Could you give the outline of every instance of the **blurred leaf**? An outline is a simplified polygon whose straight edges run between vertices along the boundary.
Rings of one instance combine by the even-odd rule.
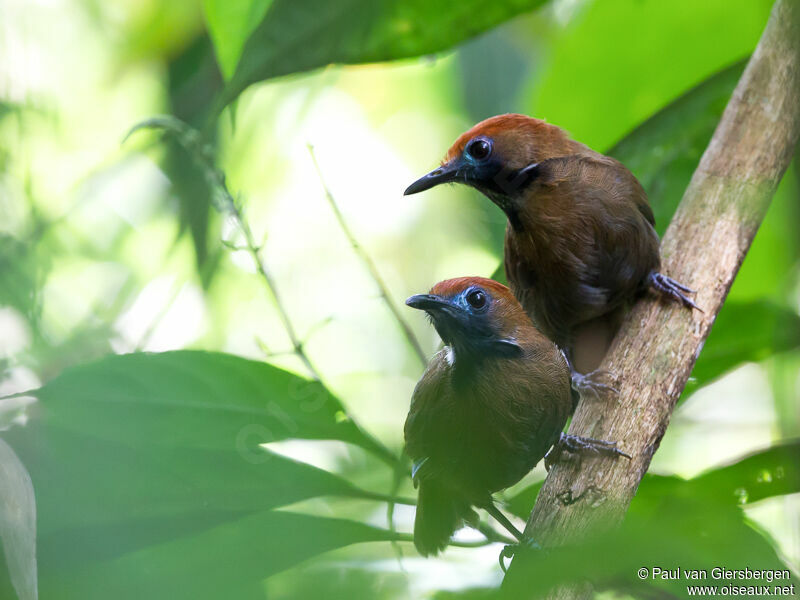
[[[41,276],[43,265],[38,263],[30,243],[26,243],[11,236],[0,233],[0,305],[9,305],[15,308],[31,320],[35,320],[35,313],[39,308],[37,296],[37,278]]]
[[[522,557],[524,565],[516,565],[505,582],[509,595],[523,589],[529,594],[531,589],[542,591],[560,582],[588,579],[600,588],[612,588],[641,594],[643,585],[656,587],[680,597],[685,597],[687,581],[682,577],[677,581],[639,580],[635,573],[642,567],[710,569],[717,567],[763,569],[785,569],[770,540],[745,517],[740,505],[766,498],[800,491],[800,441],[791,441],[754,454],[729,465],[709,471],[688,481],[675,477],[646,475],[620,529],[590,538],[581,546],[530,553]],[[725,584],[710,578],[701,584]],[[736,583],[742,585],[763,583],[745,580]],[[529,489],[520,493],[529,495]]]
[[[687,597],[687,582],[682,575],[678,580],[638,579],[637,572],[643,567],[659,566],[663,569],[702,569],[709,573],[715,567],[762,569],[786,569],[768,537],[753,526],[736,506],[721,505],[688,496],[665,497],[656,514],[646,517],[630,513],[620,529],[597,536],[590,536],[580,545],[549,549],[546,553],[533,551],[518,554],[504,582],[506,597],[529,597],[540,594],[556,585],[568,582],[590,581],[598,590],[611,589],[627,592],[637,597],[653,593],[654,589],[680,597]],[[737,585],[754,585],[764,580],[737,580]],[[710,576],[699,584],[720,585],[726,582],[712,580]]]
[[[245,448],[255,448],[258,444],[290,438],[345,440],[382,456],[386,451],[347,419],[342,405],[324,386],[270,365],[222,353],[195,351],[174,351],[162,353],[140,353],[110,356],[96,362],[69,369],[36,392],[46,422],[70,431],[117,443],[138,446],[146,444],[162,447],[233,450],[244,440]]]
[[[410,581],[407,574],[391,570],[394,565],[380,564],[374,548],[368,548],[370,560],[353,559],[341,562],[318,560],[309,564],[304,564],[270,578],[265,586],[265,598],[283,598],[341,600],[367,599],[372,600],[392,600],[411,597],[408,589]]]
[[[203,6],[210,34],[213,40],[218,62],[220,68],[226,79],[230,78],[234,71],[246,40],[261,20],[272,2],[272,0],[204,0]]]
[[[484,600],[498,598],[498,590],[494,588],[486,588],[476,587],[455,591],[441,591],[434,593],[431,600]]]
[[[615,145],[607,153],[625,164],[637,177],[645,188],[656,217],[656,226],[660,236],[664,232],[720,119],[721,115],[744,68],[747,60],[742,60],[718,73],[687,92],[638,126]]]
[[[507,27],[499,27],[461,45],[456,55],[458,62],[462,94],[461,99],[471,122],[477,122],[495,115],[520,111],[519,100],[519,92],[532,63],[536,64],[536,58],[529,55],[530,49],[519,45],[510,33]],[[496,206],[491,206],[491,210],[497,210]]]
[[[222,254],[220,244],[214,244],[215,251],[209,253],[209,243],[220,238],[220,225],[214,220],[211,202],[214,191],[194,157],[189,156],[176,139],[165,139],[166,153],[161,165],[172,185],[170,192],[178,200],[180,229],[179,235],[189,232],[193,241],[198,271],[204,286],[208,286]],[[202,127],[211,111],[213,98],[223,85],[214,59],[211,42],[206,35],[201,34],[168,64],[170,102],[173,115],[195,127]],[[211,129],[208,146],[213,158],[216,154],[217,142]]]
[[[412,57],[443,51],[517,15],[538,8],[545,0],[500,0],[490,3],[468,0],[455,3],[442,0],[393,0],[378,3],[367,0],[341,0],[335,3],[324,0],[274,0],[260,23],[247,41],[235,71],[222,97],[222,107],[231,102],[248,86],[258,81],[293,73],[306,71],[332,63],[356,64]]]
[[[714,469],[700,475],[691,480],[694,488],[713,495],[721,501],[728,501],[732,498],[740,504],[747,504],[772,497],[800,492],[800,440],[794,440],[777,445],[763,451],[755,453],[728,466]]]
[[[765,301],[729,303],[724,304],[716,320],[694,368],[684,394],[690,393],[700,387],[709,383],[726,372],[746,362],[760,361],[773,355],[800,347],[800,315],[790,309]]]
[[[133,583],[131,594],[142,586],[168,585],[152,577],[169,574],[147,560],[177,563],[191,545],[214,539],[213,546],[197,546],[196,554],[215,548],[234,564],[245,565],[262,551],[278,552],[281,545],[296,546],[293,554],[264,563],[258,573],[260,578],[308,555],[364,539],[387,539],[391,534],[346,521],[319,521],[331,534],[328,542],[303,529],[318,522],[300,515],[270,514],[263,511],[314,497],[334,495],[380,500],[382,495],[360,490],[335,474],[270,453],[261,444],[288,438],[337,439],[379,452],[383,450],[343,417],[342,406],[323,386],[268,365],[224,354],[188,351],[115,356],[68,370],[33,393],[39,401],[28,409],[29,423],[3,432],[3,439],[13,447],[30,472],[37,495],[39,538],[39,564],[43,588],[56,597],[101,597],[101,583],[111,589]],[[273,528],[257,545],[248,522],[257,530]],[[223,576],[212,571],[208,578]]]
[[[313,556],[333,549],[356,543],[395,539],[395,534],[352,521],[276,511],[266,511],[215,527],[194,535],[144,549],[138,552],[79,569],[61,566],[57,556],[41,560],[43,594],[52,599],[124,599],[159,598],[196,600],[225,598],[264,597],[254,592],[263,579]]]
[[[603,152],[624,135],[692,88],[752,53],[768,19],[773,0],[752,0],[737,3],[734,11],[729,0],[683,0],[657,1],[603,0],[572,5],[571,10],[549,12],[551,17],[532,24],[531,38],[553,40],[545,48],[547,59],[533,75],[526,105],[533,115],[542,117],[566,129],[579,141]]]
[[[508,285],[508,283],[505,272],[504,264],[502,262],[495,270],[491,276],[491,278],[505,285]]]
[[[103,427],[116,416],[100,409],[81,435],[47,422],[47,417],[33,419],[25,428],[18,428],[4,436],[15,448],[31,473],[37,491],[42,556],[61,554],[60,564],[78,563],[123,554],[142,546],[173,538],[251,512],[282,506],[313,497],[329,495],[371,497],[339,477],[323,470],[276,455],[256,446],[248,447],[247,433],[231,443],[230,448],[214,449],[167,444],[155,445],[143,435],[140,444],[130,439],[124,444],[99,439],[91,434],[90,427]],[[196,430],[198,445],[209,426]]]
[[[545,480],[541,480],[532,484],[506,500],[506,508],[513,514],[526,521],[529,517],[542,486]]]
[[[172,0],[168,2],[139,2],[128,5],[120,5],[120,19],[125,31],[118,31],[118,37],[123,49],[122,57],[129,63],[134,63],[143,59],[163,59],[179,53],[203,28],[202,10],[197,0]],[[98,27],[108,27],[108,20],[99,22]]]
[[[10,446],[0,439],[0,538],[11,582],[19,600],[34,600],[38,597],[37,582],[36,538],[36,504],[30,476]],[[0,582],[0,592],[4,588]]]

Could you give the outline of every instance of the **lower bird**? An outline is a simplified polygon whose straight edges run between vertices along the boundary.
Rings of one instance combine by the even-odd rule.
[[[569,366],[562,352],[536,328],[508,287],[492,280],[473,276],[439,282],[429,293],[409,297],[406,305],[426,311],[445,345],[432,359],[415,389],[405,427],[406,452],[413,461],[412,477],[419,490],[413,542],[423,556],[439,553],[463,522],[476,522],[474,507],[483,508],[521,542],[524,536],[493,503],[492,494],[518,482],[553,448],[629,457],[613,443],[564,434],[562,430],[572,410],[574,400]]]

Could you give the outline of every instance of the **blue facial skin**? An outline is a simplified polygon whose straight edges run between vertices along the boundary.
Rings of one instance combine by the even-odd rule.
[[[479,136],[470,141],[459,158],[432,171],[411,184],[403,194],[408,195],[421,192],[443,183],[457,182],[473,186],[483,191],[494,189],[496,176],[502,169],[501,161],[493,155],[493,144],[492,140],[483,136]]]
[[[472,286],[455,296],[445,297],[434,295],[420,295],[409,298],[407,304],[415,308],[419,308],[427,312],[444,343],[452,348],[458,358],[457,363],[459,367],[491,356],[518,356],[521,350],[512,340],[504,339],[491,318],[490,308],[494,301],[490,293],[478,286]]]

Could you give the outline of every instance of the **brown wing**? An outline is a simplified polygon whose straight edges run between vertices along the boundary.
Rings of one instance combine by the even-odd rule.
[[[572,330],[579,324],[606,314],[631,299],[639,290],[648,273],[659,265],[658,239],[652,226],[652,214],[643,189],[634,176],[617,161],[608,157],[593,154],[550,159],[542,162],[534,179],[526,190],[519,214],[520,227],[507,229],[505,264],[509,282],[515,294],[540,328],[559,345],[568,346]]]

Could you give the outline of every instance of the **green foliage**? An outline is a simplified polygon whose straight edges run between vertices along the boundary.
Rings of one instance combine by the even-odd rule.
[[[407,58],[443,51],[492,27],[520,13],[531,10],[543,4],[543,0],[507,0],[490,3],[468,0],[456,3],[439,0],[393,0],[378,3],[367,0],[342,0],[334,3],[324,0],[273,0],[261,21],[245,44],[235,71],[223,95],[222,107],[231,102],[248,86],[258,81],[309,70],[333,63],[355,64]],[[226,49],[224,53],[227,68],[228,55],[233,53]]]
[[[622,133],[632,130],[685,92],[747,56],[753,51],[769,15],[772,0],[745,0],[732,3],[728,0],[709,0],[699,3],[692,0],[652,1],[607,0],[586,3],[576,10],[562,32],[546,46],[548,57],[526,99],[529,112],[565,128],[579,140],[600,151],[605,151],[620,139]]]
[[[141,597],[172,588],[185,591],[169,597],[218,597],[220,590],[256,582],[311,555],[355,542],[392,539],[395,535],[354,522],[270,510],[313,497],[333,495],[369,499],[382,496],[359,489],[334,474],[269,452],[260,445],[289,438],[341,440],[380,454],[383,450],[346,418],[341,403],[322,386],[263,363],[217,353],[178,351],[160,354],[133,354],[116,356],[68,370],[37,391],[38,413],[24,428],[14,428],[3,435],[30,471],[36,493],[38,512],[39,559],[43,589],[57,598],[92,598],[113,592],[114,597]],[[209,548],[221,548],[228,568],[198,568],[202,561],[216,560]],[[143,571],[151,576],[131,587],[130,578]]]
[[[213,41],[217,56],[217,60],[224,75],[227,79],[232,75],[239,60],[245,42],[262,18],[271,4],[273,0],[204,0],[203,4],[207,23]]]
[[[78,568],[71,565],[64,568],[63,554],[71,551],[69,545],[51,549],[51,555],[42,550],[42,591],[54,599],[116,598],[136,600],[141,598],[216,599],[221,597],[248,598],[263,598],[259,583],[265,578],[320,553],[359,542],[386,541],[394,538],[394,534],[352,521],[276,511],[266,511],[236,519],[172,541]],[[95,534],[112,543],[117,533],[130,534],[130,530],[103,529]],[[175,525],[172,521],[161,525]]]
[[[22,312],[34,317],[33,312],[38,308],[37,293],[38,273],[42,268],[31,251],[30,246],[10,236],[0,233],[0,305],[9,305]]]
[[[713,381],[723,374],[745,363],[763,360],[775,354],[797,349],[800,345],[800,316],[794,311],[767,301],[755,301],[751,302],[730,302],[725,304],[719,314],[694,368],[686,392],[690,393],[696,389]]]
[[[267,364],[220,353],[197,351],[176,351],[158,354],[143,353],[110,356],[94,363],[69,369],[36,392],[43,406],[48,423],[72,432],[89,433],[95,438],[119,443],[151,444],[155,446],[234,450],[238,440],[246,451],[262,443],[297,437],[340,440],[377,452],[374,442],[366,436],[348,419],[340,402],[322,385]],[[241,437],[252,428],[259,428],[256,435]]]
[[[523,564],[516,564],[504,583],[505,590],[511,598],[522,589],[544,591],[558,583],[586,578],[599,587],[642,593],[652,586],[683,598],[687,581],[640,580],[636,574],[640,567],[711,569],[718,566],[758,569],[787,569],[766,538],[745,516],[740,506],[771,497],[800,492],[800,441],[794,441],[753,454],[733,464],[712,470],[689,480],[646,474],[628,511],[622,528],[590,538],[585,544],[545,552],[531,552],[521,556]],[[529,499],[532,492],[538,492],[538,485],[522,491],[510,504],[513,508],[519,504],[518,498]]]
[[[44,598],[395,598],[418,594],[426,571],[443,566],[433,560],[396,566],[389,542],[408,542],[410,535],[367,525],[390,497],[378,490],[413,493],[402,462],[354,421],[364,406],[350,397],[352,372],[364,381],[378,374],[353,371],[342,334],[313,352],[351,411],[327,387],[276,367],[226,354],[196,351],[93,357],[119,351],[120,318],[130,307],[153,300],[146,286],[164,276],[198,288],[216,330],[194,345],[242,351],[227,315],[262,299],[232,240],[230,261],[221,251],[220,235],[231,216],[264,217],[288,185],[293,145],[306,145],[300,114],[315,112],[314,95],[330,78],[275,83],[240,108],[249,126],[232,132],[209,116],[257,82],[336,64],[356,64],[436,54],[546,3],[542,0],[503,0],[496,3],[344,0],[203,0],[207,33],[201,30],[199,2],[119,6],[134,17],[124,24],[121,58],[108,46],[115,86],[135,72],[135,94],[113,99],[75,72],[92,103],[88,114],[75,121],[71,110],[88,102],[75,90],[66,106],[44,79],[36,94],[58,120],[31,119],[33,104],[0,99],[0,214],[0,307],[30,330],[31,343],[9,356],[0,338],[0,386],[28,371],[46,381],[27,410],[28,423],[0,431],[0,598],[33,598],[38,584]],[[419,149],[497,111],[516,110],[549,119],[595,147],[621,159],[645,185],[663,234],[761,30],[771,0],[689,2],[601,0],[554,4],[460,47],[456,59],[434,65],[347,71],[333,87],[386,142],[396,127]],[[800,491],[800,443],[787,442],[690,479],[646,474],[621,530],[564,550],[535,554],[505,585],[531,591],[580,576],[628,594],[653,595],[634,575],[642,565],[783,567],[771,539],[747,519],[743,507]],[[747,260],[753,264],[744,294],[734,289],[698,359],[686,395],[747,362],[787,357],[787,390],[794,390],[800,327],[795,298],[797,247],[792,237],[797,193],[789,177],[775,227],[766,221]],[[140,123],[163,134],[159,167],[171,185],[153,215],[102,183],[112,171],[89,174],[74,152],[74,138],[99,141],[106,126],[117,148],[120,122],[104,120],[107,100],[127,125],[157,105],[170,114]],[[420,273],[439,274],[471,260],[477,245],[458,240],[456,220],[494,219],[489,256],[500,257],[500,212],[440,215],[434,244],[421,226],[433,213],[369,242],[386,252],[386,237],[430,249]],[[370,400],[381,424],[390,397],[419,375],[416,364],[385,340],[386,328],[348,286],[355,280],[337,266],[324,298],[349,294],[348,318],[390,357]],[[119,289],[111,286],[79,325],[45,315],[84,300],[78,285],[65,286],[63,274],[79,274],[87,262],[125,271]],[[286,440],[343,441],[349,459],[331,472],[272,452],[268,444]],[[257,250],[280,279],[308,279],[305,261],[261,243]],[[298,244],[325,251],[310,201],[298,195],[292,218],[304,225]],[[525,520],[541,487],[541,481],[510,496],[506,509]],[[149,268],[150,263],[179,263],[185,233],[190,232],[197,270]],[[434,594],[434,598],[490,598],[499,594],[493,587]],[[18,398],[0,399],[0,430],[21,412]],[[339,149],[358,164],[363,135],[339,139]],[[391,201],[380,197],[353,206],[386,219]],[[247,204],[230,193],[221,165],[257,201]],[[389,284],[420,276],[392,258]],[[108,28],[101,2],[89,1],[93,11],[104,44]],[[92,71],[96,52],[81,48],[81,70]],[[304,313],[296,292],[284,295],[293,315]],[[659,582],[656,590],[683,597],[685,587]],[[142,248],[167,230],[165,249]],[[249,164],[250,153],[277,162]],[[56,149],[71,153],[69,161],[55,160]],[[123,32],[116,11],[111,30]],[[113,218],[96,216],[111,205]],[[30,204],[11,211],[19,197]],[[57,199],[40,203],[37,193]]]
[[[607,153],[621,161],[634,173],[645,188],[656,218],[656,226],[659,236],[663,234],[715,129],[720,117],[745,66],[745,61],[741,61],[716,74],[684,94],[638,126],[610,149]]]

